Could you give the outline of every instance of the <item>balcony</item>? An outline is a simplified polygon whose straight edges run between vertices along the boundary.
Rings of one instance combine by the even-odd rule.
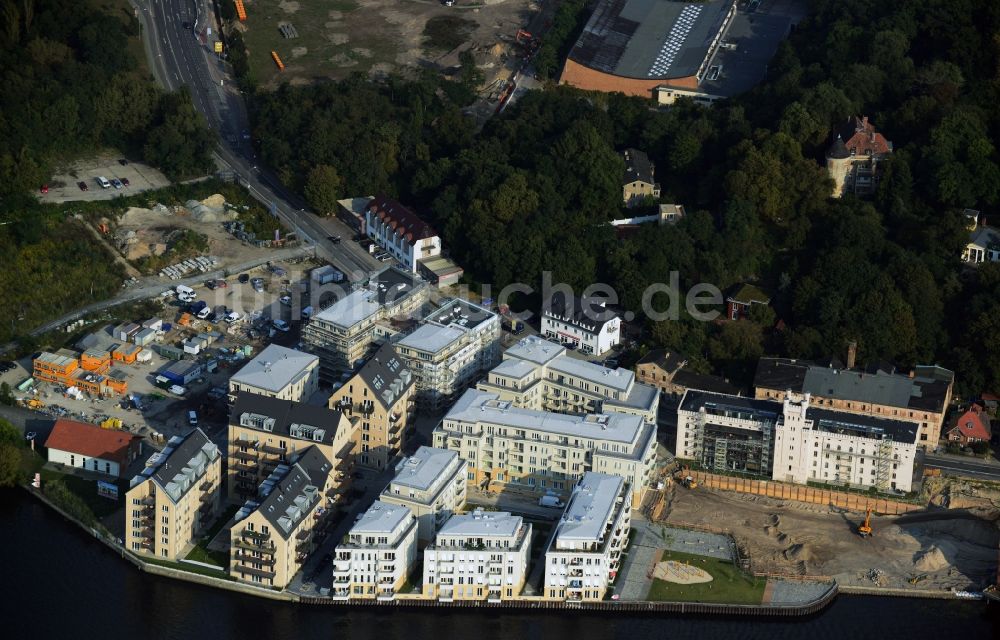
[[[141,542],[141,548],[146,549],[150,551],[154,551],[154,547],[153,543],[151,539],[143,539]]]
[[[245,463],[241,462],[236,462],[231,465],[232,469],[239,471],[253,472],[257,470],[258,466],[256,463],[252,464]]]
[[[237,565],[234,569],[234,571],[244,576],[254,576],[271,580],[276,576],[274,572]]]
[[[350,590],[347,588],[334,588],[330,593],[330,597],[336,599],[345,600],[350,598]]]
[[[272,566],[276,563],[273,557],[257,557],[246,553],[236,552],[233,557],[237,563],[256,564],[260,564],[266,566]]]
[[[274,455],[283,455],[287,453],[287,449],[270,445],[263,444],[260,446],[260,450],[267,454]]]
[[[273,543],[267,542],[253,542],[242,538],[238,538],[231,544],[238,548],[261,553],[274,554],[275,550]]]
[[[239,460],[248,461],[255,461],[259,458],[257,452],[241,451],[235,451],[231,456]]]
[[[212,491],[214,487],[212,483],[204,483],[200,488],[203,492],[199,498],[200,501],[204,503],[207,502],[215,502],[217,496],[214,491]]]

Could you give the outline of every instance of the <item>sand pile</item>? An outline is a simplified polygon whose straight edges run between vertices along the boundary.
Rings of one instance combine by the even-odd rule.
[[[948,567],[948,562],[940,548],[936,546],[931,546],[930,548],[917,554],[916,560],[914,564],[915,568],[919,571],[926,572],[934,572],[942,569]]]
[[[655,564],[652,577],[669,582],[679,584],[694,584],[711,582],[713,578],[708,572],[698,567],[682,563],[677,561],[670,560]]]
[[[798,562],[808,562],[813,560],[814,556],[811,548],[806,544],[801,543],[797,544],[794,544],[784,551],[784,557],[788,560]]]
[[[185,207],[190,211],[193,218],[200,222],[219,222],[231,219],[233,215],[225,210],[225,198],[220,194],[215,194],[200,201],[190,200],[185,203]]]

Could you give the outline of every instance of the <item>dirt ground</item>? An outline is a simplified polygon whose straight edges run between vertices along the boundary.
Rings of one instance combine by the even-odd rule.
[[[873,537],[861,538],[855,531],[864,515],[820,506],[729,492],[719,492],[701,488],[692,491],[674,487],[666,522],[679,526],[690,524],[727,530],[749,554],[756,571],[790,574],[831,576],[846,585],[906,588],[980,589],[995,581],[997,572],[1000,509],[950,510],[934,508],[897,517],[872,517]]]
[[[226,207],[223,196],[216,194],[201,201],[190,201],[184,206],[172,206],[156,205],[151,208],[131,207],[123,214],[111,232],[105,236],[108,244],[130,261],[152,255],[161,255],[179,231],[190,230],[206,236],[209,248],[202,255],[215,257],[218,261],[215,267],[220,269],[266,257],[274,252],[274,248],[260,247],[241,241],[227,231],[222,224],[236,218],[236,212]]]
[[[248,20],[238,25],[250,51],[252,67],[264,88],[273,88],[280,82],[305,83],[317,78],[342,78],[354,72],[380,75],[400,71],[407,67],[428,66],[444,70],[458,65],[458,52],[471,47],[489,83],[492,70],[502,68],[507,58],[516,51],[515,36],[543,6],[535,0],[457,0],[451,8],[436,0],[318,0],[305,2],[262,0],[247,0]],[[448,18],[468,25],[468,32],[454,42],[433,42],[426,39],[425,28],[430,20]],[[279,30],[279,26],[290,24],[299,37],[286,39]],[[285,65],[285,70],[279,73],[270,56],[272,49],[277,52]]]
[[[42,202],[57,203],[72,201],[86,201],[109,200],[119,195],[128,195],[169,186],[170,182],[159,170],[144,164],[130,161],[125,166],[119,162],[121,156],[118,152],[108,151],[93,157],[82,158],[65,167],[60,167],[47,183],[48,193],[39,193],[39,198]],[[103,189],[96,180],[96,176],[102,176],[110,180],[114,178],[129,179],[130,185],[121,189],[109,188]],[[78,182],[85,182],[89,190],[83,192],[78,186]]]

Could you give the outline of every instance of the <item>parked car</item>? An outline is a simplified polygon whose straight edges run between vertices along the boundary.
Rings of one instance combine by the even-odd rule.
[[[290,295],[284,295],[279,298],[279,301],[282,305],[291,306],[292,302],[292,299]]]
[[[198,419],[197,412],[191,409],[188,413],[188,421],[190,426],[198,426]]]
[[[215,281],[215,284],[217,288],[227,288],[228,284],[226,280],[220,278]]]
[[[81,181],[77,183],[78,188],[82,191],[87,192],[85,191],[89,191],[89,188],[85,181]]]
[[[238,277],[238,282],[242,284],[248,283],[249,279],[249,275],[244,273],[245,274],[240,274]]]
[[[207,280],[205,284],[206,288],[210,290],[215,290],[216,288],[216,281],[214,280]]]
[[[125,166],[129,164],[129,161],[125,158],[120,158],[118,161],[120,165],[121,165]]]
[[[196,317],[203,320],[207,319],[212,312],[210,308],[206,306],[197,312]]]
[[[118,178],[112,178],[111,181],[112,186],[116,189],[121,189],[123,186],[121,182]]]
[[[255,278],[251,280],[252,287],[255,291],[260,292],[264,291],[264,280],[261,278]]]
[[[106,178],[102,176],[97,176],[95,180],[101,188],[106,189],[111,187],[111,183]]]
[[[238,321],[242,318],[241,314],[235,311],[232,311],[225,316],[224,320],[228,323],[233,323]]]
[[[171,393],[175,395],[181,396],[185,394],[186,390],[184,386],[174,384],[169,387],[168,390]]]
[[[12,370],[16,368],[16,364],[11,361],[0,361],[0,372],[6,372]]]
[[[334,244],[338,244],[342,241],[342,237],[340,236],[328,236],[328,240]]]
[[[48,185],[44,184],[40,187],[40,192],[43,194],[47,194],[49,190],[49,189]]]
[[[282,319],[276,319],[272,321],[273,327],[278,330],[284,332],[288,332],[290,329],[290,325]]]
[[[128,187],[130,186],[130,182],[128,178],[121,178],[120,180],[123,186]]]

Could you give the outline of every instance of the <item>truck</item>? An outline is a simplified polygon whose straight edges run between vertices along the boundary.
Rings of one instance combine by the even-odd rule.
[[[565,506],[564,502],[560,500],[557,496],[551,495],[546,495],[539,498],[538,503],[539,506],[549,508],[561,508]]]
[[[312,269],[310,276],[312,281],[320,285],[324,285],[332,283],[338,283],[344,281],[344,274],[339,270],[329,265]]]

